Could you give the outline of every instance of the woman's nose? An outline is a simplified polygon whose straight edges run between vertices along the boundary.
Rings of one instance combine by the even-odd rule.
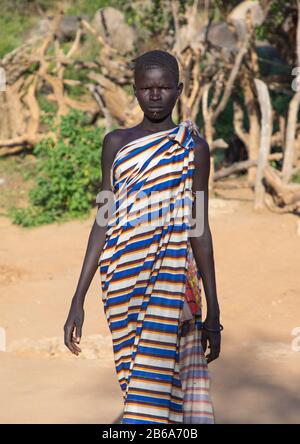
[[[151,91],[150,98],[154,100],[156,100],[160,98],[160,90],[158,88],[155,88],[151,89]]]

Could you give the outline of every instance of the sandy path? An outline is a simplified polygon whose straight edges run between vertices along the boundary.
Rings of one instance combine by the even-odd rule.
[[[14,226],[5,218],[0,218],[0,326],[6,331],[6,352],[0,352],[0,390],[2,397],[0,412],[0,423],[112,423],[122,409],[122,397],[116,378],[111,349],[111,340],[103,311],[100,289],[100,275],[95,276],[86,299],[82,344],[83,353],[78,357],[71,354],[63,344],[63,327],[79,274],[93,218],[86,220],[25,230]],[[217,423],[300,422],[300,340],[298,340],[299,351],[292,350],[292,330],[300,325],[300,283],[299,274],[300,252],[300,237],[296,235],[296,220],[292,215],[253,214],[251,202],[234,200],[211,200],[210,220],[214,243],[217,280],[222,319],[225,328],[222,337],[222,349],[219,359],[210,364],[212,393]]]

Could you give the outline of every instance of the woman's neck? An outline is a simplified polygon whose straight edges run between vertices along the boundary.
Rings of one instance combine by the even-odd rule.
[[[147,132],[153,133],[166,130],[173,128],[177,126],[173,121],[171,115],[168,116],[163,119],[159,120],[152,120],[148,118],[148,117],[144,115],[144,117],[142,121],[137,127]]]

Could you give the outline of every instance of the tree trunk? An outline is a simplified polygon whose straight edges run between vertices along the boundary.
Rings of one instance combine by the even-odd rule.
[[[261,126],[260,141],[258,163],[255,185],[255,201],[254,208],[257,210],[264,208],[264,203],[265,189],[262,181],[263,179],[264,169],[268,162],[268,157],[270,153],[271,142],[272,128],[272,111],[270,98],[267,86],[264,82],[258,79],[254,79],[256,85],[261,112]]]

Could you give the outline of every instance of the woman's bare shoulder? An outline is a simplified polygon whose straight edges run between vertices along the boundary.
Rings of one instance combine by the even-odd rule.
[[[106,145],[110,146],[115,145],[120,143],[124,137],[124,131],[126,131],[126,129],[118,128],[119,129],[115,129],[107,133],[104,137],[103,141],[103,145],[108,146]]]
[[[194,141],[194,145],[197,150],[201,150],[199,149],[205,150],[209,149],[209,147],[208,143],[204,137],[194,133],[193,132],[192,137]]]
[[[103,140],[103,147],[104,147],[115,152],[117,152],[117,151],[128,143],[129,143],[132,138],[134,138],[134,134],[133,132],[134,128],[118,128],[113,130],[106,134]]]
[[[210,148],[208,143],[204,137],[193,134],[192,135],[194,142],[193,150],[194,150],[195,163],[201,165],[208,163],[210,160]]]
[[[122,146],[126,145],[125,138],[126,129],[119,128],[121,129],[115,129],[109,132],[104,136],[102,144],[102,160],[105,165],[111,165],[116,155]]]

